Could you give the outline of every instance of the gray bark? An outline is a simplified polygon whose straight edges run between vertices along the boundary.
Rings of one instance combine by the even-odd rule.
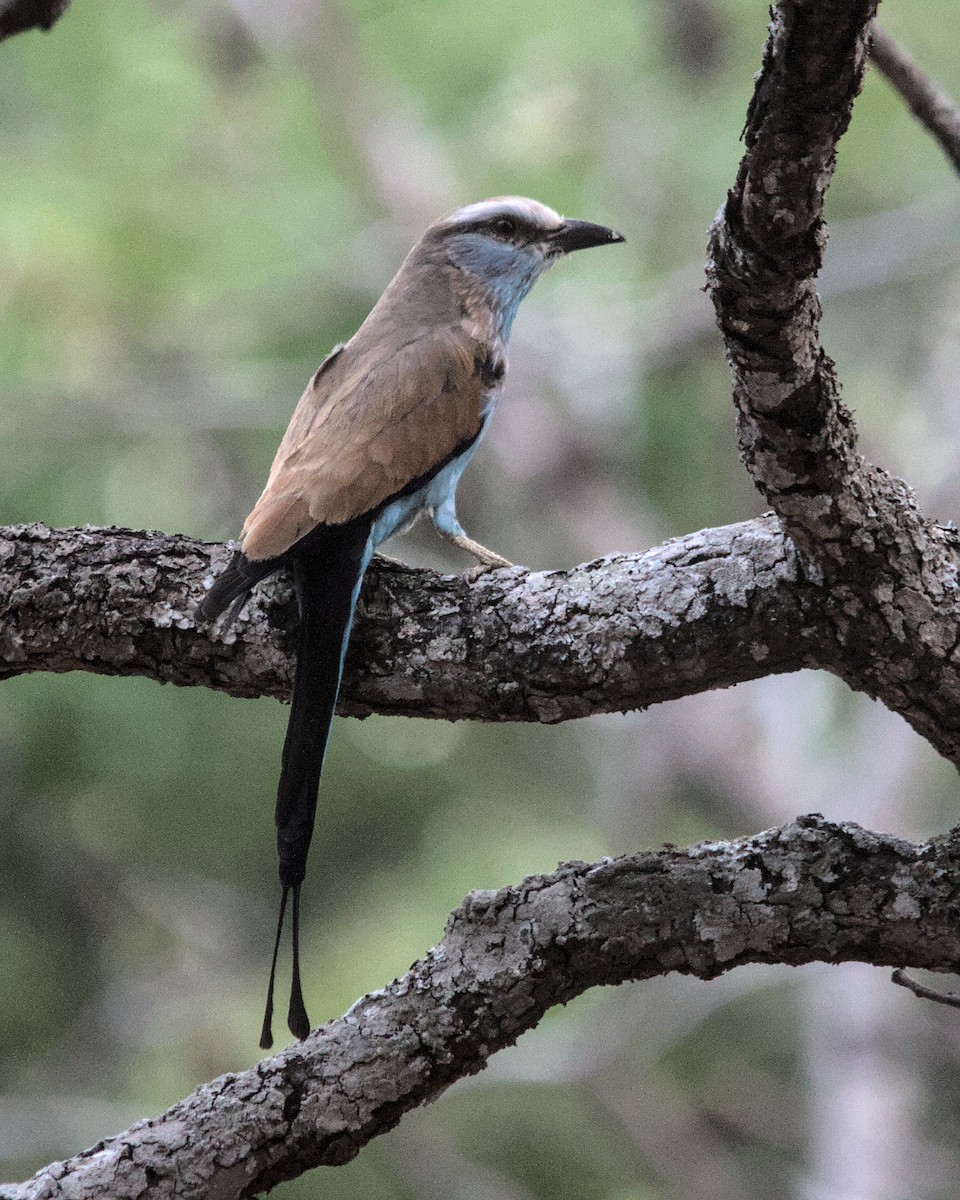
[[[531,573],[519,568],[489,573],[472,582],[376,559],[365,585],[347,665],[340,712],[357,715],[375,712],[445,718],[553,722],[598,712],[624,711],[771,673],[826,664],[833,631],[819,617],[819,588],[804,581],[795,554],[772,517],[678,538],[641,556],[614,555],[569,571]],[[59,530],[33,525],[0,530],[0,676],[39,670],[143,675],[165,682],[213,687],[238,696],[289,696],[294,608],[287,579],[260,587],[226,639],[194,625],[193,612],[213,563],[222,564],[225,551],[188,538],[110,529]]]
[[[960,171],[960,112],[944,89],[927,77],[908,53],[878,25],[874,22],[870,42],[870,57],[877,67],[907,103],[913,113],[937,141],[956,170]]]
[[[777,516],[683,537],[641,556],[613,556],[565,573],[494,572],[470,583],[379,562],[371,573],[347,673],[342,711],[545,721],[631,708],[804,665],[829,669],[902,714],[950,760],[960,762],[957,537],[920,513],[906,485],[863,461],[830,361],[819,344],[816,281],[824,246],[823,198],[862,77],[867,31],[876,5],[868,0],[779,0],[747,121],[746,150],[738,178],[711,232],[709,284],[730,360],[743,461]],[[547,1008],[596,985],[680,971],[707,979],[746,962],[859,961],[952,970],[960,966],[956,836],[916,846],[812,817],[750,839],[647,853],[591,866],[574,863],[499,892],[474,894],[451,916],[443,942],[402,977],[281,1055],[207,1085],[165,1113],[1,1193],[0,1200],[57,1197],[246,1197],[321,1163],[337,1164],[534,1026]],[[284,582],[262,589],[231,639],[195,629],[191,614],[215,550],[188,539],[113,530],[53,530],[32,526],[0,531],[0,674],[81,669],[216,687],[239,696],[288,693],[291,602]]]
[[[358,1001],[346,1014],[247,1072],[221,1076],[166,1111],[21,1184],[0,1188],[0,1200],[36,1200],[109,1196],[111,1200],[211,1200],[252,1196],[318,1165],[348,1162],[370,1139],[392,1128],[406,1111],[437,1098],[453,1081],[481,1070],[490,1056],[536,1025],[547,1009],[593,987],[679,971],[707,980],[744,963],[863,962],[949,968],[960,967],[960,926],[956,904],[960,843],[954,835],[918,846],[812,816],[750,838],[639,854],[593,864],[574,862],[502,890],[471,893],[449,917],[443,940],[400,979]]]
[[[847,126],[863,72],[867,29],[876,7],[875,0],[822,0],[777,5],[744,134],[746,149],[736,181],[710,232],[708,280],[732,371],[741,452],[749,474],[776,512],[802,557],[808,577],[823,582],[826,618],[834,627],[838,672],[853,686],[883,700],[955,764],[960,763],[960,679],[956,532],[936,525],[919,511],[908,485],[864,461],[857,451],[855,424],[840,398],[834,366],[819,343],[820,302],[815,287],[825,242],[823,198],[835,165],[837,142]]]

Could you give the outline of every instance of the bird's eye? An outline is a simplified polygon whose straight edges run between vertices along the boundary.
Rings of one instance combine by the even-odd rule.
[[[516,232],[517,224],[513,218],[505,216],[495,220],[493,224],[493,228],[496,233],[502,236],[511,236]]]

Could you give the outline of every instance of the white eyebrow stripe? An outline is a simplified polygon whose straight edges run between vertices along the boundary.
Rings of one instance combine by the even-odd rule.
[[[526,223],[530,223],[548,229],[558,228],[562,221],[560,215],[546,206],[528,198],[516,196],[506,196],[493,198],[472,203],[457,210],[447,218],[447,223],[454,225],[466,224],[491,218],[498,215],[511,215]]]

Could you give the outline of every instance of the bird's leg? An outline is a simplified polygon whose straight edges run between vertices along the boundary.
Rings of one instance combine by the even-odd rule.
[[[466,551],[478,560],[483,569],[508,568],[514,564],[469,537],[462,528],[457,518],[452,496],[432,511],[431,516],[437,532],[448,541]]]

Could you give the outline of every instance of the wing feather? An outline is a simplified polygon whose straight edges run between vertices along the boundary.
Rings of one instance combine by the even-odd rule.
[[[281,556],[318,524],[340,525],[374,509],[452,454],[456,446],[478,434],[490,398],[491,379],[485,367],[494,349],[468,335],[461,326],[447,325],[404,342],[392,354],[368,339],[366,347],[349,344],[326,360],[303,394],[279,448],[264,491],[244,525],[240,541],[245,555],[253,561]]]

